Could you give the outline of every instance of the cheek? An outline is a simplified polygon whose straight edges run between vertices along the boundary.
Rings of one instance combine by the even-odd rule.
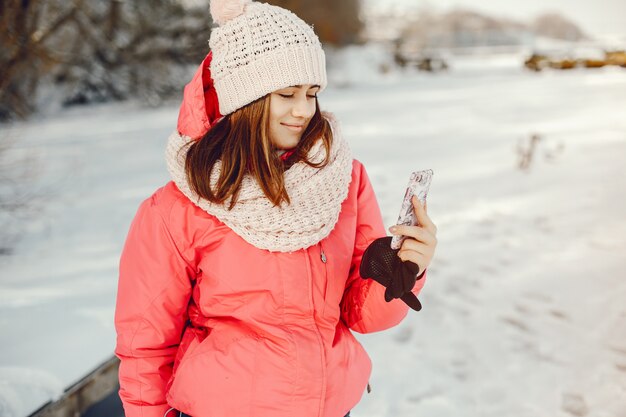
[[[286,108],[287,106],[279,100],[272,100],[270,106],[270,120],[273,122],[279,123],[280,120],[285,114],[288,110]]]
[[[273,136],[277,133],[280,126],[280,123],[278,117],[271,114],[270,113],[269,124],[269,132],[271,136]]]

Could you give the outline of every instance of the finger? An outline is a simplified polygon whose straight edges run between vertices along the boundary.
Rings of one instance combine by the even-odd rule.
[[[386,288],[385,295],[385,300],[388,302],[393,299],[401,296],[403,292],[402,283],[399,279],[392,279],[390,285]]]
[[[406,236],[425,243],[429,244],[433,244],[436,239],[432,232],[420,226],[395,225],[389,228],[389,230],[393,235],[397,235]]]
[[[419,312],[422,308],[422,306],[420,302],[417,297],[414,293],[409,292],[409,293],[404,294],[401,298],[406,304],[414,310]]]
[[[411,238],[410,237],[403,240],[402,244],[400,249],[415,250],[424,254],[432,256],[438,244],[437,238],[425,232],[426,234],[426,238],[422,240],[419,240]]]
[[[427,264],[427,260],[425,256],[418,252],[410,250],[402,250],[398,252],[398,255],[402,261],[410,261],[418,265],[421,271],[423,267]]]
[[[413,239],[405,239],[400,249],[402,251],[408,250],[412,250],[417,252],[423,255],[427,255],[430,251],[429,245],[423,243]]]
[[[415,216],[419,216],[422,211],[423,211],[424,207],[423,203],[422,203],[416,195],[413,195],[411,199],[415,214],[417,215]]]
[[[414,212],[418,221],[421,226],[429,230],[434,234],[436,233],[436,227],[427,214],[424,206],[417,197],[415,194],[412,198],[413,208],[414,208]]]
[[[397,235],[410,237],[420,241],[423,237],[422,228],[423,227],[419,226],[395,225],[391,227],[390,226],[389,230],[393,235]]]

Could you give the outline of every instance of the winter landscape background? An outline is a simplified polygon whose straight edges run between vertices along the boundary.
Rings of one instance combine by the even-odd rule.
[[[410,171],[431,168],[434,172],[427,210],[438,227],[439,246],[421,297],[423,311],[411,313],[398,328],[372,335],[357,335],[373,359],[372,390],[353,411],[353,416],[508,417],[626,417],[626,169],[626,68],[527,71],[522,64],[531,49],[478,48],[467,54],[447,54],[450,70],[432,74],[394,67],[388,50],[373,44],[338,51],[331,73],[331,86],[319,96],[322,108],[336,114],[356,157],[364,163],[373,182],[387,226],[395,221]],[[0,258],[0,417],[25,417],[112,355],[115,342],[113,319],[119,254],[137,205],[168,180],[163,157],[166,139],[176,123],[178,99],[170,99],[155,109],[135,101],[68,108],[43,108],[26,121],[0,125],[0,135],[12,144],[2,155],[15,172],[25,171],[18,186],[30,199],[28,209],[12,214],[5,232],[12,249]],[[519,156],[529,149],[532,135],[539,137],[526,170],[519,167]],[[390,70],[380,74],[381,64],[390,64]]]

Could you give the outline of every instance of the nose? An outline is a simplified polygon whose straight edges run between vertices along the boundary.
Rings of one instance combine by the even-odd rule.
[[[296,99],[292,108],[292,116],[296,118],[311,118],[314,111],[314,107],[309,102],[306,95],[302,95]]]

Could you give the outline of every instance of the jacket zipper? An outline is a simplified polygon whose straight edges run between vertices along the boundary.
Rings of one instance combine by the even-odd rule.
[[[315,313],[315,309],[313,297],[313,277],[312,266],[309,255],[309,249],[305,249],[305,253],[307,260],[308,284],[309,296],[309,300],[312,313],[312,318],[320,350],[321,355],[322,385],[320,403],[318,414],[321,417],[323,413],[323,409],[325,401],[326,389],[326,361],[324,347],[322,337],[317,323],[314,317]],[[325,264],[326,255],[320,256]]]
[[[320,252],[320,258],[325,267],[325,277],[324,300],[324,304],[322,307],[321,315],[325,317],[326,298],[328,295],[330,287],[330,285],[327,267],[327,262],[328,260],[321,242],[319,242]]]

